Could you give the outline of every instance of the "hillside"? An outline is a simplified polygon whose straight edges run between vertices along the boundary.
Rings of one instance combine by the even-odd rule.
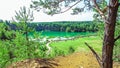
[[[100,68],[94,56],[90,53],[81,52],[77,52],[70,55],[66,56],[59,56],[53,59],[38,59],[26,60],[19,62],[15,63],[8,67],[9,68]],[[120,68],[120,63],[114,63],[114,68]]]

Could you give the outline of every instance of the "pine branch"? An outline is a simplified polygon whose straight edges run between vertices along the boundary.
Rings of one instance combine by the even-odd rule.
[[[80,2],[83,0],[80,0],[78,1],[67,9],[58,13],[54,13],[57,14],[64,13],[68,11]]]
[[[106,17],[96,2],[96,0],[92,0],[93,4],[94,4],[95,8],[98,12],[104,21],[104,22],[108,24],[108,21],[106,20],[107,18]]]
[[[101,59],[97,53],[95,51],[89,44],[85,42],[85,45],[91,50],[93,54],[96,58],[100,66],[103,65],[101,63]]]

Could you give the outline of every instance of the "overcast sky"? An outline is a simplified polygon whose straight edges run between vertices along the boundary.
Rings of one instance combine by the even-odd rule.
[[[93,16],[92,18],[93,13],[91,12],[84,12],[80,14],[76,15],[71,15],[70,12],[72,11],[65,12],[67,13],[59,14],[52,16],[47,15],[42,12],[38,12],[34,11],[34,17],[35,17],[34,21],[38,21],[41,22],[46,21],[44,22],[49,21],[84,21],[93,20]],[[20,8],[20,7],[24,6],[29,7],[29,6],[31,2],[31,0],[0,0],[0,19],[7,20],[11,20],[12,18],[12,16],[13,18],[15,14],[15,10],[17,10],[17,12]]]

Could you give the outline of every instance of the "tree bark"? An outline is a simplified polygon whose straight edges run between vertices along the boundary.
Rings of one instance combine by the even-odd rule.
[[[118,0],[110,0],[109,3],[108,16],[108,20],[107,18],[108,23],[105,23],[105,27],[104,38],[103,43],[102,56],[102,68],[113,68],[113,62],[112,58],[113,54],[114,42],[114,36],[115,28],[117,13],[118,9],[118,5],[114,5],[116,4],[117,1],[118,3]]]

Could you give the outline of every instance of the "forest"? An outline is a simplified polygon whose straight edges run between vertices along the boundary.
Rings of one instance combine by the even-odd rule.
[[[44,30],[49,31],[53,31],[68,32],[94,32],[98,31],[98,27],[97,23],[93,23],[92,21],[78,21],[80,22],[74,21],[65,21],[61,22],[37,22],[27,23],[28,27],[35,29],[35,31],[43,31],[41,30],[46,31]],[[21,29],[15,25],[17,24],[13,24],[12,22],[12,25],[9,21],[5,21],[7,22],[5,23],[11,27],[11,29],[16,30],[17,29]]]
[[[83,21],[79,22],[72,21],[74,22],[70,21],[65,21],[61,22],[47,22],[37,23],[33,23],[30,25],[34,25],[36,30],[38,31],[45,30],[55,31],[68,32],[94,32],[98,31],[98,27],[97,29],[98,25],[97,27],[96,23],[92,23],[92,21],[84,21],[82,22]],[[73,23],[74,23],[74,24],[73,25]]]

